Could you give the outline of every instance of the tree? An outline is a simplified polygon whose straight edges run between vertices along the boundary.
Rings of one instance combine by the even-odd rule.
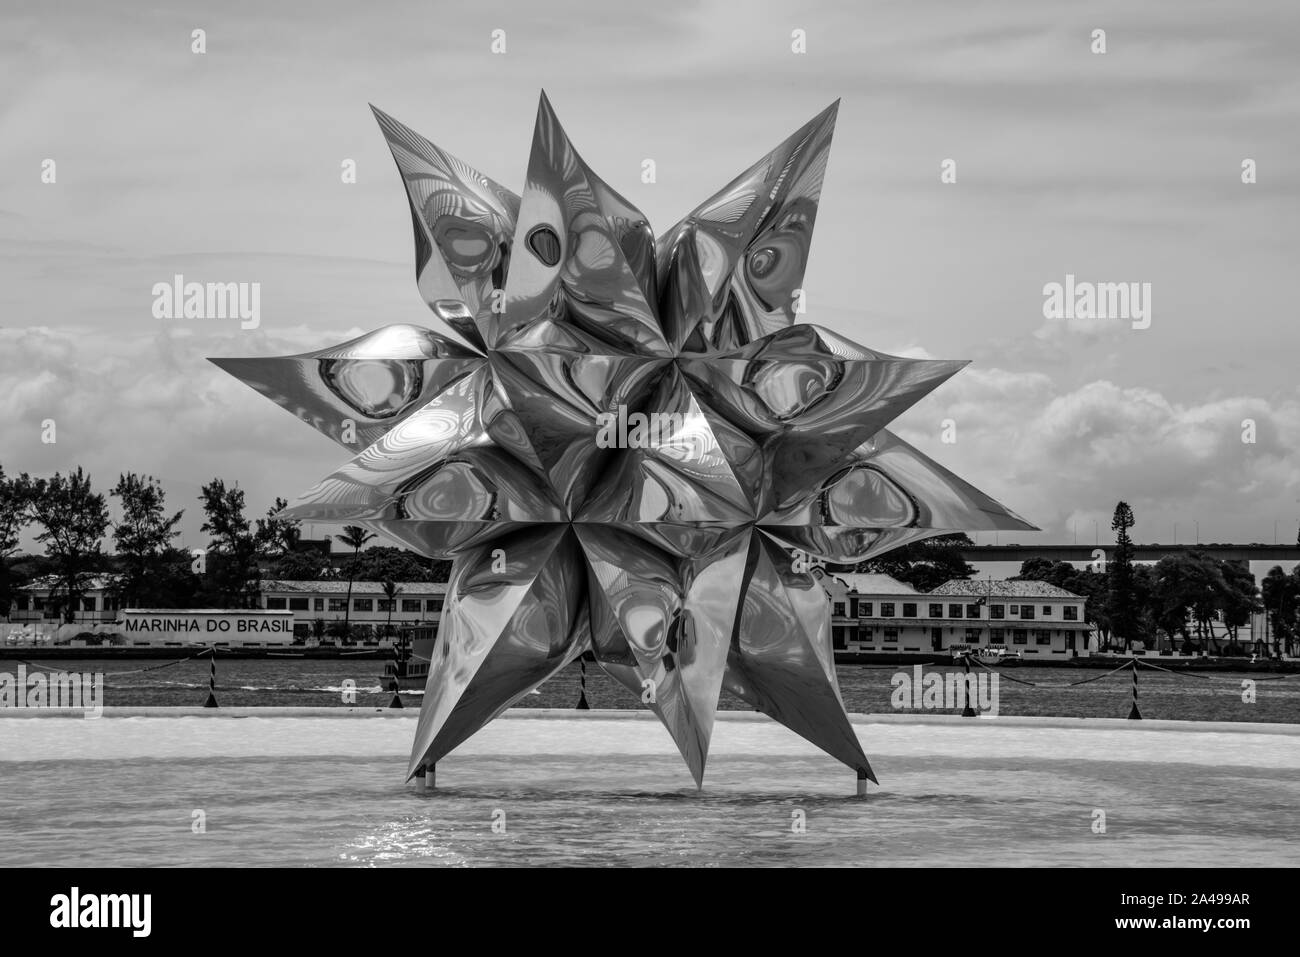
[[[1194,600],[1194,588],[1184,555],[1171,555],[1163,558],[1156,564],[1153,597],[1153,610],[1159,627],[1169,635],[1173,644],[1179,634],[1183,640],[1182,651],[1189,652],[1192,648],[1191,637],[1188,631],[1188,621],[1191,606]]]
[[[1108,576],[1103,572],[1090,568],[1080,570],[1075,592],[1086,596],[1085,609],[1085,620],[1094,627],[1101,642],[1108,647],[1111,635],[1111,623],[1108,610]]]
[[[396,601],[396,596],[404,590],[394,582],[390,580],[385,580],[382,584],[383,593],[387,602],[388,610],[388,616],[385,630],[387,634],[391,634],[391,621]]]
[[[280,580],[309,581],[325,578],[330,569],[328,559],[317,551],[290,551],[278,557],[271,559],[267,566],[267,577]]]
[[[121,500],[122,520],[112,529],[121,574],[115,588],[123,607],[155,607],[167,603],[161,599],[160,588],[164,574],[162,566],[171,551],[171,542],[179,533],[177,527],[183,515],[183,509],[168,518],[164,505],[164,493],[159,483],[151,477],[128,472],[122,475],[110,494]]]
[[[257,520],[255,536],[260,554],[267,557],[277,558],[294,552],[301,537],[300,523],[296,520],[284,519],[276,517],[289,505],[283,498],[277,497],[265,518]]]
[[[974,544],[969,537],[961,532],[934,537],[920,542],[910,543],[890,551],[879,557],[859,564],[852,570],[887,574],[922,591],[930,591],[951,579],[970,579],[976,570],[963,559],[962,550]]]
[[[237,484],[228,489],[222,479],[216,478],[201,488],[200,499],[207,517],[200,530],[212,535],[207,562],[208,577],[215,589],[216,596],[224,607],[254,607],[259,589],[258,543],[244,514],[245,496]]]
[[[344,545],[353,549],[353,557],[349,565],[347,594],[344,625],[345,636],[350,625],[351,600],[353,585],[357,568],[357,561],[361,548],[377,536],[359,526],[349,525],[344,527],[344,533],[336,538]]]
[[[1128,530],[1136,524],[1132,510],[1127,503],[1119,501],[1114,511],[1111,528],[1116,532],[1116,546],[1113,557],[1108,566],[1109,580],[1108,610],[1112,628],[1118,638],[1123,639],[1125,651],[1130,650],[1136,627],[1136,611],[1133,598],[1133,549]]]
[[[436,580],[432,578],[434,562],[407,550],[385,546],[376,546],[367,549],[357,560],[356,573],[357,580],[372,581],[418,582]]]
[[[1156,647],[1158,643],[1159,630],[1155,612],[1154,596],[1155,580],[1153,567],[1148,564],[1138,564],[1133,566],[1132,587],[1132,596],[1134,613],[1132,622],[1133,638],[1141,640],[1148,649]]]
[[[1221,565],[1226,589],[1221,602],[1221,611],[1224,623],[1230,635],[1231,645],[1238,645],[1237,632],[1241,626],[1249,626],[1253,615],[1264,608],[1259,599],[1256,581],[1246,562],[1222,561]],[[1251,650],[1258,655],[1260,649],[1256,647]]]
[[[1290,581],[1290,592],[1292,599],[1290,606],[1292,617],[1290,630],[1285,636],[1285,647],[1287,656],[1295,656],[1297,652],[1297,631],[1296,624],[1300,616],[1300,565],[1296,565],[1288,577]]]
[[[3,467],[0,467],[0,614],[7,616],[12,599],[12,583],[7,559],[17,550],[21,534],[28,522],[24,488],[18,478],[6,479]]]
[[[50,479],[32,479],[25,473],[21,474],[19,495],[25,500],[28,518],[42,530],[36,536],[37,541],[45,545],[47,554],[55,564],[58,581],[56,593],[64,598],[63,612],[66,623],[74,622],[88,574],[103,567],[102,539],[109,525],[109,517],[104,496],[92,491],[90,478],[79,467],[65,477],[57,473]]]
[[[1156,565],[1151,602],[1158,624],[1172,636],[1176,633],[1182,635],[1186,651],[1192,646],[1187,622],[1194,622],[1198,650],[1222,652],[1221,639],[1215,632],[1215,621],[1222,618],[1232,643],[1236,644],[1236,631],[1259,608],[1254,579],[1247,568],[1236,563],[1220,561],[1202,552],[1193,551],[1164,558]]]
[[[1274,566],[1264,577],[1261,588],[1262,603],[1268,617],[1273,643],[1273,653],[1276,658],[1282,655],[1284,644],[1289,652],[1295,630],[1297,602],[1297,576],[1284,574],[1280,566]]]

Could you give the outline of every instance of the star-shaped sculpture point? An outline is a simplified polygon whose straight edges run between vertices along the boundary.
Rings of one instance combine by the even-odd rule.
[[[954,530],[1034,528],[885,429],[887,423],[962,367],[960,362],[908,359],[877,353],[818,326],[795,322],[838,102],[819,114],[657,240],[644,216],[585,165],[542,95],[522,198],[375,109],[407,191],[415,234],[417,287],[428,306],[465,344],[414,325],[392,325],[333,348],[286,358],[212,360],[356,455],[294,503],[283,517],[360,524],[426,556],[454,559],[447,598],[408,770],[430,767],[493,718],[585,653],[656,712],[700,785],[719,696],[724,688],[870,779],[876,780],[841,702],[832,652],[829,603],[819,580],[795,554],[840,563],[861,561],[903,544]]]

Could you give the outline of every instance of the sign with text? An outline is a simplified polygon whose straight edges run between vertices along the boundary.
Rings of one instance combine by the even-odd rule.
[[[122,631],[128,638],[191,641],[199,642],[242,640],[246,641],[293,640],[293,613],[286,611],[249,610],[190,610],[186,609],[160,610],[131,609],[122,611]]]

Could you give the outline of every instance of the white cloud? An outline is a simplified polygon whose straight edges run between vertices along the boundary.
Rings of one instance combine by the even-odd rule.
[[[1175,403],[1154,389],[1098,380],[1064,391],[1045,374],[971,368],[955,377],[908,413],[899,432],[949,467],[1045,529],[1047,540],[1068,540],[1072,523],[1104,516],[1106,528],[1114,503],[1122,498],[1133,506],[1139,519],[1136,535],[1143,540],[1168,541],[1173,521],[1189,530],[1199,520],[1203,541],[1270,540],[1275,517],[1287,527],[1294,522],[1297,478],[1300,474],[1300,391],[1277,399],[1242,394],[1194,403]],[[957,444],[945,445],[939,441],[939,422],[948,416],[957,421]],[[1254,420],[1254,444],[1243,443],[1243,420]]]

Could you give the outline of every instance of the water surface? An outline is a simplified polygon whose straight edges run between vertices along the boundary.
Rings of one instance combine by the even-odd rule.
[[[0,865],[542,865],[1211,865],[1299,865],[1292,818],[1300,800],[1300,729],[1087,721],[1019,724],[1016,719],[973,719],[961,724],[861,720],[856,726],[882,785],[857,800],[851,773],[779,726],[753,715],[719,719],[703,792],[698,792],[658,722],[613,715],[516,711],[494,722],[440,764],[438,791],[424,796],[403,781],[415,713],[319,717],[212,717],[0,718]],[[206,834],[192,833],[195,810],[205,812]],[[1094,833],[1098,810],[1105,813],[1106,833]]]

